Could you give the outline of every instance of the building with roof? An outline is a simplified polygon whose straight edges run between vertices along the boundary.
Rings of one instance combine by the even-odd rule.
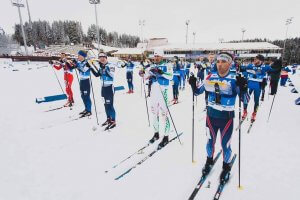
[[[201,56],[205,56],[209,53],[218,53],[224,51],[229,52],[233,54],[238,58],[254,58],[257,54],[261,54],[265,56],[270,58],[281,57],[282,48],[267,42],[254,42],[232,43],[205,43],[185,44],[169,43],[162,39],[155,38],[153,43],[150,38],[146,51],[149,57],[153,57],[153,53],[155,49],[163,49],[166,58],[170,58],[176,56],[180,57],[184,57],[188,59],[195,59]]]
[[[111,54],[115,57],[119,57],[117,58],[124,59],[130,57],[128,56],[132,57],[133,60],[139,60],[143,59],[144,54],[145,50],[146,49],[140,48],[122,48],[117,51]]]
[[[257,54],[261,54],[268,58],[277,58],[281,57],[282,48],[267,42],[254,42],[232,43],[199,43],[191,44],[173,43],[169,43],[166,38],[152,38],[146,43],[139,43],[136,48],[124,48],[104,47],[106,51],[111,51],[111,55],[112,55],[121,59],[124,59],[130,56],[135,60],[139,60],[146,56],[152,59],[153,53],[156,49],[163,49],[166,59],[176,56],[189,59],[196,59],[202,56],[206,56],[210,53],[218,53],[224,51],[232,53],[236,58],[245,59],[249,59],[254,58]]]

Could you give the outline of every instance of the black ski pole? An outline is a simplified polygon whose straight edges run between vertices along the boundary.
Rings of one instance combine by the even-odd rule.
[[[192,105],[192,163],[195,163],[194,156],[194,108],[195,102],[194,98],[195,100],[195,94],[193,90],[193,95],[192,102],[193,100]]]
[[[144,93],[146,106],[148,121],[148,125],[150,128],[150,123],[149,114],[148,107],[147,98],[145,86],[144,82],[144,78],[141,79],[143,79],[142,82],[143,80],[142,84],[143,82]]]
[[[64,95],[65,93],[58,78],[57,75],[52,66],[51,67],[52,69],[56,78],[57,82],[58,82],[61,89]]]
[[[141,76],[141,98],[142,96],[142,92],[143,88],[142,83],[143,85],[143,79],[142,81],[143,78]]]
[[[242,93],[240,93],[239,102],[239,188],[241,188],[241,125],[240,127],[241,121],[241,97]]]
[[[268,97],[268,101],[269,99],[271,87],[271,80],[269,84]]]
[[[275,93],[273,99],[269,113],[268,119],[267,122],[269,122],[270,117],[272,110],[273,104],[277,93]]]
[[[80,82],[79,78],[78,73],[75,69],[77,79],[80,86]]]
[[[97,112],[96,103],[94,93],[93,87],[91,73],[90,75],[90,80],[92,92],[94,104],[96,117],[97,123],[98,126],[99,124]]]
[[[169,104],[165,101],[163,93],[160,84],[159,87],[162,95],[163,101],[164,101],[169,114],[174,128],[177,135],[177,137],[181,145],[182,145],[180,138],[178,133],[174,122],[170,111],[168,105]],[[157,84],[159,84],[158,82]]]

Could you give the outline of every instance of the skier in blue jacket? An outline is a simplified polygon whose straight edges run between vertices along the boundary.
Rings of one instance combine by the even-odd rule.
[[[83,111],[79,113],[81,116],[82,117],[90,116],[92,113],[91,114],[91,109],[92,103],[90,97],[90,67],[88,62],[86,58],[87,57],[87,53],[85,51],[81,50],[78,53],[78,60],[72,59],[74,67],[75,68],[79,71],[80,82],[79,85],[80,85],[81,97],[83,101],[85,107],[84,111]]]
[[[285,87],[286,83],[288,79],[288,72],[292,72],[291,71],[287,65],[287,62],[284,62],[283,65],[283,67],[281,71],[281,77],[280,75],[281,80],[280,81],[280,85]]]
[[[244,73],[247,77],[248,81],[249,94],[250,96],[253,92],[254,94],[254,102],[255,102],[254,106],[254,110],[251,117],[251,121],[253,122],[256,120],[256,116],[259,105],[260,96],[262,91],[262,87],[264,83],[264,79],[267,73],[267,72],[272,71],[272,69],[269,65],[265,65],[263,64],[264,60],[264,56],[259,54],[254,58],[254,62],[245,67],[246,66],[242,66],[243,71],[244,69]],[[248,102],[250,101],[244,101],[244,109],[242,119],[244,120],[247,116],[247,110]]]
[[[210,171],[212,167],[215,150],[215,145],[218,131],[220,130],[221,142],[223,153],[223,169],[220,177],[220,181],[226,181],[229,179],[231,167],[230,164],[232,151],[230,143],[233,130],[233,121],[235,114],[234,110],[237,94],[239,94],[241,90],[246,90],[246,82],[245,78],[230,72],[230,67],[232,63],[233,59],[232,55],[226,52],[223,52],[217,55],[217,71],[211,73],[203,83],[199,84],[194,76],[190,76],[189,82],[196,96],[206,91],[208,92],[208,101],[206,123],[208,135],[208,141],[206,146],[207,156],[206,164],[202,170],[203,175],[207,175]]]
[[[185,75],[186,61],[185,62],[183,58],[181,58],[181,61],[179,67],[180,65],[180,71],[179,69],[180,76],[179,87],[180,91],[181,89],[184,90],[185,88]]]
[[[179,85],[181,80],[180,70],[180,66],[179,61],[177,56],[174,56],[173,73],[173,86],[172,84],[173,92],[173,98],[172,102],[173,104],[177,104],[178,102],[179,89]]]
[[[134,66],[135,66],[131,59],[131,56],[129,56],[127,62],[126,64],[125,62],[126,70],[126,77],[128,85],[129,90],[128,90],[127,94],[129,94],[134,93],[133,78],[133,74]]]
[[[100,77],[100,80],[102,83],[101,95],[104,99],[104,105],[107,118],[107,119],[102,125],[102,126],[106,126],[105,130],[111,129],[115,127],[116,127],[116,114],[114,106],[114,88],[113,86],[115,69],[115,65],[107,61],[107,56],[104,52],[100,52],[99,57],[99,68],[95,67],[97,66],[93,64],[94,68],[91,68],[92,73],[97,77],[101,76]]]

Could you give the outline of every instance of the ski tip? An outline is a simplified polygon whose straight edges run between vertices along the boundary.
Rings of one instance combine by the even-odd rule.
[[[193,160],[192,163],[192,164],[196,164],[197,162]]]
[[[244,190],[244,187],[242,186],[238,186],[238,190]]]

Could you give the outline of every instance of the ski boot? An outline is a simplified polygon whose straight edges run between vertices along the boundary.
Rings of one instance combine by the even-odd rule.
[[[78,114],[81,115],[82,115],[86,113],[88,111],[84,110]]]
[[[152,144],[157,140],[159,139],[159,133],[157,132],[155,132],[153,137],[149,140],[149,143]]]
[[[91,116],[92,114],[93,113],[87,111],[81,115],[80,118],[87,117]]]
[[[251,122],[254,122],[256,119],[256,114],[258,113],[254,112],[252,113]]]
[[[174,100],[174,104],[178,104],[178,100],[177,98]]]
[[[105,129],[106,130],[112,129],[112,128],[116,127],[116,122],[112,120],[111,120]]]
[[[64,107],[72,107],[72,102],[68,101],[65,105],[64,103]]]
[[[248,114],[246,109],[244,109],[242,117],[242,120],[245,120],[247,116],[247,114]]]
[[[207,159],[205,165],[202,170],[202,175],[204,176],[208,175],[212,168],[213,164],[213,158],[207,157]]]
[[[169,139],[168,136],[164,136],[162,140],[159,144],[158,146],[158,150],[160,150],[161,149],[169,143]]]
[[[229,180],[231,168],[230,163],[227,163],[223,162],[223,167],[222,167],[223,169],[220,176],[220,183],[224,184],[225,183]]]
[[[109,117],[104,123],[102,123],[101,127],[102,125],[102,127],[110,124],[111,120]]]

